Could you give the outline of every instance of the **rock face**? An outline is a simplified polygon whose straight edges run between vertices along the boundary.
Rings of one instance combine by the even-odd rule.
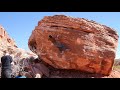
[[[15,42],[8,34],[4,28],[0,25],[0,59],[3,55],[3,51],[7,51],[7,53],[8,53],[12,56],[13,60],[16,64],[12,66],[12,70],[14,74],[18,74],[16,73],[20,70],[21,66],[20,68],[20,63],[23,58],[28,58],[32,56],[36,57],[36,56],[33,52],[27,51],[23,50],[25,49],[18,48]],[[1,70],[1,59],[0,61],[0,72]]]
[[[115,59],[114,64],[116,66],[120,65],[120,59]]]
[[[99,24],[93,21],[91,21],[81,18],[75,18],[69,17],[62,15],[56,15],[54,16],[48,16],[44,17],[41,21],[38,22],[38,26],[35,27],[35,29],[29,39],[28,45],[30,49],[31,50],[39,56],[44,61],[50,65],[56,68],[63,69],[70,69],[83,71],[92,73],[96,73],[105,75],[109,75],[112,69],[113,64],[114,62],[115,54],[118,43],[118,35],[115,30],[112,29],[104,25]]]
[[[7,46],[14,46],[14,47],[17,47],[15,41],[7,33],[4,28],[0,25],[0,44],[3,44],[5,46],[6,44]],[[4,43],[4,44],[3,43]]]
[[[20,57],[18,58],[27,57],[27,55],[31,56],[29,55],[34,56],[35,54],[34,53],[25,51],[24,49],[18,48],[14,40],[14,39],[11,38],[3,27],[0,25],[0,56],[4,55],[3,54],[3,51],[6,50],[9,54],[13,54],[15,58],[16,57]],[[25,55],[26,55],[26,56],[25,57]]]
[[[3,54],[4,49],[5,50],[11,53],[12,53],[11,50],[11,48],[17,48],[15,41],[10,37],[4,28],[0,25],[0,58]]]

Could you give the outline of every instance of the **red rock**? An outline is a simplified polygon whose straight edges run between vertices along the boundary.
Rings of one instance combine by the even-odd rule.
[[[113,64],[114,62],[115,54],[118,43],[118,35],[116,31],[104,25],[99,24],[95,22],[91,21],[81,18],[73,18],[62,15],[56,15],[54,16],[48,16],[44,17],[41,21],[38,22],[38,26],[35,27],[35,29],[29,39],[28,44],[29,48],[47,63],[52,66],[56,68],[63,69],[73,69],[88,72],[92,73],[96,73],[105,75],[109,75],[112,69]]]
[[[4,28],[0,25],[0,43],[2,43],[2,45],[6,46],[4,45],[9,46],[13,47],[11,46],[16,47],[17,47],[15,42],[8,34]]]
[[[34,53],[28,51],[28,52],[23,49],[17,47],[16,43],[13,38],[11,38],[4,28],[0,25],[0,57],[3,56],[3,51],[5,51],[6,49],[7,53],[8,53],[12,55],[13,55],[14,59],[18,59],[17,60],[27,57],[31,56],[35,56],[35,54],[32,54]]]
[[[36,56],[33,52],[29,51],[25,51],[24,49],[18,48],[14,40],[14,39],[11,38],[6,31],[1,25],[0,27],[0,57],[4,56],[3,55],[3,51],[7,51],[7,53],[8,53],[12,56],[13,60],[12,65],[12,75],[16,75],[14,76],[18,75],[18,71],[19,73],[20,68],[22,68],[24,64],[22,63],[21,63],[23,59],[24,58],[28,58],[32,56],[36,57]],[[1,64],[1,59],[0,61],[0,66]],[[27,76],[29,75],[27,74],[26,74]],[[1,72],[0,75],[1,77]]]

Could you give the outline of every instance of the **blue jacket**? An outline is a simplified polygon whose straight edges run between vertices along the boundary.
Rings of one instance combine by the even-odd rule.
[[[16,76],[18,77],[14,77],[17,78],[27,78],[24,76]]]

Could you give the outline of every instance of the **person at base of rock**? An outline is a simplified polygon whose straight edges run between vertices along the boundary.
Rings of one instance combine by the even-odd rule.
[[[40,78],[44,75],[48,77],[49,77],[49,71],[48,67],[41,63],[40,62],[38,58],[36,58],[33,62],[32,66],[34,71],[35,71],[35,75],[37,75],[38,76],[39,73]],[[35,77],[36,77],[36,76],[35,76]]]
[[[17,78],[25,78],[27,77],[23,75],[25,74],[21,71],[20,70],[18,76],[14,77]]]
[[[4,52],[4,56],[1,57],[1,62],[2,66],[1,73],[1,78],[12,78],[11,75],[12,73],[11,64],[13,60],[11,56],[5,51]]]
[[[31,71],[29,67],[24,67],[25,74],[26,78],[33,78],[32,72]]]
[[[34,67],[33,66],[34,73],[34,75],[35,73],[34,78],[42,78],[43,74],[38,68]]]
[[[35,78],[41,78],[42,76],[40,74],[36,74]]]

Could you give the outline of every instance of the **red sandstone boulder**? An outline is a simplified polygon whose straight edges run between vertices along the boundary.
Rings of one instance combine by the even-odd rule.
[[[112,69],[113,64],[114,62],[115,54],[118,43],[118,35],[115,30],[112,29],[104,25],[99,24],[95,22],[86,20],[87,19],[79,18],[73,18],[62,15],[56,15],[54,16],[48,16],[44,17],[40,22],[39,20],[38,26],[35,27],[35,29],[29,39],[28,45],[30,49],[31,50],[35,53],[47,63],[52,66],[56,68],[63,69],[73,69],[88,72],[92,73],[96,73],[105,75],[109,75]]]

